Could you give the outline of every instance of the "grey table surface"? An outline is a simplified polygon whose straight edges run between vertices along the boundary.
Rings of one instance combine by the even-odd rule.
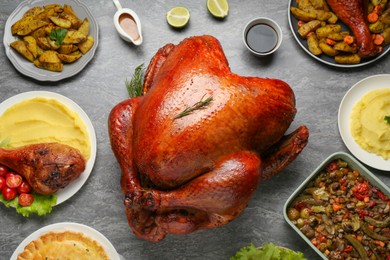
[[[52,213],[45,217],[24,218],[11,209],[0,206],[0,259],[9,259],[21,241],[40,227],[59,222],[74,222],[87,225],[101,232],[112,242],[117,251],[127,259],[229,259],[239,248],[252,242],[258,246],[270,241],[292,249],[302,251],[308,259],[319,259],[316,254],[295,232],[285,221],[283,215],[283,206],[290,195],[321,162],[331,154],[338,151],[349,152],[342,140],[338,130],[337,117],[340,101],[349,88],[361,79],[372,75],[389,73],[390,60],[388,55],[371,65],[353,69],[344,69],[329,67],[313,59],[299,47],[290,30],[287,17],[288,1],[274,0],[230,0],[229,16],[223,20],[215,20],[207,11],[205,1],[121,0],[122,6],[131,8],[137,12],[142,22],[144,41],[143,45],[136,47],[122,40],[115,30],[112,19],[116,9],[111,0],[84,0],[98,21],[100,31],[98,49],[94,58],[82,72],[68,79],[57,82],[39,82],[20,74],[7,59],[4,48],[0,47],[0,101],[19,93],[37,90],[53,91],[69,97],[81,106],[89,116],[95,128],[97,139],[97,158],[91,175],[81,190],[64,203],[54,208]],[[233,222],[222,227],[200,231],[187,235],[169,235],[159,243],[146,242],[136,237],[128,227],[123,204],[123,196],[120,189],[120,169],[111,150],[107,128],[108,114],[115,105],[128,97],[124,84],[125,80],[130,78],[135,67],[142,63],[148,64],[155,52],[166,43],[178,43],[187,36],[211,34],[220,40],[233,72],[243,75],[282,79],[291,85],[296,95],[298,113],[291,126],[291,130],[302,124],[307,125],[310,130],[309,144],[294,162],[272,179],[261,183],[245,211]],[[256,58],[246,50],[242,40],[242,31],[247,21],[260,16],[272,18],[282,27],[283,41],[279,50],[269,58]],[[172,30],[165,21],[165,13],[171,8],[178,5],[187,7],[191,13],[190,23],[183,31]],[[0,40],[3,46],[4,27],[8,17],[21,1],[0,0]],[[390,187],[390,173],[369,168],[377,177]]]

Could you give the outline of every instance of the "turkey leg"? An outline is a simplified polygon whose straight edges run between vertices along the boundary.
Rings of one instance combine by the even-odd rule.
[[[31,186],[35,192],[45,195],[49,195],[66,186],[72,181],[76,179],[85,170],[85,160],[80,152],[76,149],[67,145],[58,143],[42,143],[40,144],[34,144],[11,149],[6,149],[0,148],[0,163],[10,168],[24,177]]]

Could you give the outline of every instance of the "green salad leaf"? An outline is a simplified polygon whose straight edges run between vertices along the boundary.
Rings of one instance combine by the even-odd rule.
[[[272,243],[268,243],[261,247],[257,249],[252,243],[248,246],[242,247],[235,255],[230,258],[230,260],[307,260],[301,252],[296,252],[292,250],[286,248],[280,247]]]
[[[16,209],[16,212],[24,216],[29,218],[30,214],[35,214],[39,216],[43,216],[47,214],[51,213],[52,209],[56,204],[57,200],[57,196],[55,194],[49,195],[42,195],[35,193],[31,193],[34,195],[34,199],[33,203],[29,206],[24,207],[19,204],[18,201],[18,197],[15,198],[11,200],[6,201],[0,193],[0,202],[4,204],[7,208],[12,207]]]

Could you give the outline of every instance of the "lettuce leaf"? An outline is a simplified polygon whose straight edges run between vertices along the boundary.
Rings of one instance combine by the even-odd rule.
[[[296,252],[292,250],[286,248],[280,247],[272,243],[265,244],[265,245],[257,249],[251,242],[251,244],[240,249],[235,255],[230,258],[230,260],[307,260],[301,252]]]
[[[51,213],[52,209],[56,204],[57,200],[57,196],[55,194],[49,195],[42,195],[34,193],[33,192],[34,198],[34,202],[29,206],[25,207],[21,206],[18,202],[18,198],[17,197],[12,200],[6,201],[0,193],[0,202],[4,204],[7,208],[11,207],[16,209],[16,212],[24,216],[29,218],[30,214],[35,214],[39,216],[43,216],[47,214]]]

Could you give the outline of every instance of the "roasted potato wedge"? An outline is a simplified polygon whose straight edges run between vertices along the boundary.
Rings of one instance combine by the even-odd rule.
[[[336,33],[341,32],[341,25],[335,24],[337,25],[328,25],[318,28],[316,31],[317,36],[319,39],[328,37],[328,35],[332,33]]]
[[[37,38],[36,39],[37,44],[41,49],[46,50],[50,50],[51,48],[51,46],[47,37],[39,37]]]
[[[349,45],[343,41],[339,41],[341,42],[337,42],[333,47],[334,50],[343,52],[348,53],[353,53],[353,54],[357,52],[357,48],[356,45],[352,45],[354,46]]]
[[[73,15],[77,17],[77,16],[73,9],[70,5],[64,4],[63,9],[63,13],[65,14],[69,14]]]
[[[90,24],[88,18],[85,18],[84,21],[83,21],[78,29],[78,31],[87,36],[88,34],[89,36],[89,30]]]
[[[316,19],[316,15],[300,9],[296,7],[291,7],[290,10],[293,15],[299,20],[306,22],[308,22]]]
[[[360,56],[356,54],[352,54],[348,55],[337,55],[333,58],[335,58],[335,62],[341,64],[359,64],[361,60]]]
[[[309,22],[308,22],[301,26],[298,30],[299,35],[304,38],[311,32],[315,31],[317,29],[321,26],[321,21],[317,20],[313,20]]]
[[[54,16],[49,17],[49,19],[56,25],[63,28],[67,29],[71,28],[72,24],[69,20]]]
[[[78,31],[74,30],[69,30],[66,34],[66,35],[62,43],[65,44],[77,44],[85,41],[87,37],[82,33]]]
[[[339,52],[334,49],[334,48],[323,41],[320,40],[319,45],[319,47],[323,52],[324,53],[329,56],[333,57],[337,55],[338,53]]]
[[[35,38],[31,36],[25,36],[23,39],[25,42],[27,48],[32,54],[34,58],[34,59],[38,56],[37,43]]]
[[[42,64],[45,63],[60,63],[61,61],[58,56],[58,53],[55,51],[51,50],[47,50],[40,55],[39,60]]]
[[[32,62],[33,60],[34,62],[34,57],[33,55],[28,49],[25,42],[21,40],[18,40],[11,43],[10,46],[14,49],[24,57],[28,60]]]
[[[88,36],[86,41],[82,42],[78,44],[78,47],[82,53],[82,54],[86,54],[92,47],[94,43],[94,38],[92,36]]]
[[[318,56],[322,54],[323,53],[320,47],[319,46],[319,42],[317,37],[316,34],[312,33],[307,38],[308,47],[310,52],[315,55]]]
[[[23,17],[31,16],[32,17],[37,15],[43,12],[44,10],[44,8],[40,7],[33,7],[31,8],[24,13]]]
[[[75,45],[71,44],[61,44],[60,48],[58,50],[59,53],[62,54],[69,54],[74,51],[74,49]],[[78,49],[77,45],[76,48],[77,49]]]
[[[63,62],[66,63],[70,63],[74,62],[79,59],[82,55],[79,51],[78,53],[68,55],[66,54],[58,54],[58,58]]]

